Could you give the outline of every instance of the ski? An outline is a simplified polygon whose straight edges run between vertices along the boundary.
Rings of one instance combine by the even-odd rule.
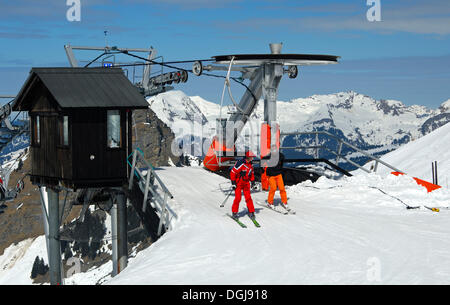
[[[257,201],[255,201],[256,204],[260,206],[264,207],[275,212],[285,215],[289,214],[288,213],[286,210],[282,210],[278,209],[274,206],[270,206],[268,203],[264,204],[261,203]]]
[[[283,204],[281,204],[282,208],[288,212],[288,214],[290,214],[295,215],[296,213],[296,211],[291,208],[287,209],[285,205]]]
[[[233,218],[232,215],[231,216],[228,212],[226,215],[236,222],[239,226],[243,228],[247,228],[247,226],[238,219],[237,218]]]
[[[262,226],[255,220],[257,219],[251,218],[249,215],[249,217],[253,223],[257,228],[260,228]]]

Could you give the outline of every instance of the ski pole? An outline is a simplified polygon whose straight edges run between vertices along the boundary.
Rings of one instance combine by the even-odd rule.
[[[220,207],[224,207],[225,204],[228,199],[231,195],[235,189],[231,188],[230,192],[229,193],[226,197],[225,199],[220,206]],[[236,183],[236,185],[239,183],[240,179],[240,177]]]
[[[234,191],[232,188],[228,194],[225,199],[220,206],[220,207],[224,207],[224,206],[226,202],[233,192]]]
[[[416,209],[420,209],[420,206],[411,206],[404,202],[400,199],[387,193],[381,189],[377,187],[368,186],[370,187],[370,188],[379,190],[379,191],[388,196],[399,201],[400,202],[405,205],[407,210]]]

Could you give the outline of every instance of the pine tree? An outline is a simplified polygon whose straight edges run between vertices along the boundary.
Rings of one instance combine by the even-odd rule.
[[[33,264],[31,274],[31,278],[34,279],[37,277],[38,273],[39,263],[40,261],[38,256],[37,255]]]
[[[39,275],[45,275],[49,270],[49,266],[45,264],[43,258],[39,258],[39,256],[36,256],[35,261],[34,261],[31,273],[31,278],[34,279]]]
[[[40,273],[38,274],[45,275],[49,270],[49,266],[45,264],[44,260],[42,259],[44,258],[41,258],[40,263]]]

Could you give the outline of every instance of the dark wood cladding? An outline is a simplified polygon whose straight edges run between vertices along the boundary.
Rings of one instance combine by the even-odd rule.
[[[32,141],[31,149],[32,167],[30,178],[34,184],[49,186],[61,185],[73,189],[93,187],[122,187],[127,181],[127,157],[132,151],[132,130],[131,119],[132,109],[148,109],[148,104],[120,69],[62,68],[33,68],[28,78],[13,104],[13,111],[28,111],[30,116],[30,130]],[[120,113],[120,124],[114,120],[114,136],[120,135],[120,145],[114,148],[108,147],[108,122],[107,115],[110,110]],[[39,136],[37,132],[37,116],[39,120]]]
[[[30,111],[31,125],[31,134],[35,133],[36,123],[36,118],[39,117],[39,123],[40,127],[38,136],[40,139],[39,143],[32,143],[31,149],[32,159],[32,175],[37,175],[47,177],[60,177],[64,179],[73,179],[69,168],[71,165],[69,158],[64,152],[59,152],[57,147],[58,135],[57,130],[58,124],[59,110],[57,105],[52,99],[48,92],[43,92]]]
[[[77,109],[72,112],[72,134],[74,139],[84,139],[77,144],[75,142],[72,149],[74,155],[73,162],[75,177],[80,180],[92,179],[90,177],[96,177],[102,179],[120,179],[127,176],[126,169],[126,159],[127,155],[126,146],[126,116],[124,110],[120,110],[121,118],[121,126],[122,147],[118,148],[109,148],[107,145],[107,110],[101,109]]]
[[[127,146],[129,140],[128,131],[129,127],[127,121],[131,112],[124,110],[120,110],[121,148],[108,148],[107,143],[107,109],[98,108],[82,109],[76,108],[66,112],[61,111],[49,95],[45,98],[40,98],[30,112],[31,124],[31,132],[34,132],[36,116],[39,116],[40,126],[40,143],[31,147],[32,161],[32,181],[37,184],[56,185],[60,181],[64,186],[72,188],[95,187],[106,185],[111,186],[122,186],[127,181]],[[60,142],[59,125],[60,116],[68,115],[69,121],[69,146],[63,146]]]

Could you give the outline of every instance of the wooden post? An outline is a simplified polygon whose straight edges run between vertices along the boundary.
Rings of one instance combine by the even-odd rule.
[[[434,168],[435,170],[434,166],[434,162],[432,162],[432,183],[435,184],[436,184],[435,181],[435,175]]]
[[[434,171],[435,175],[435,183],[436,185],[440,184],[438,182],[438,172],[437,165],[437,161],[435,161],[435,167]]]

